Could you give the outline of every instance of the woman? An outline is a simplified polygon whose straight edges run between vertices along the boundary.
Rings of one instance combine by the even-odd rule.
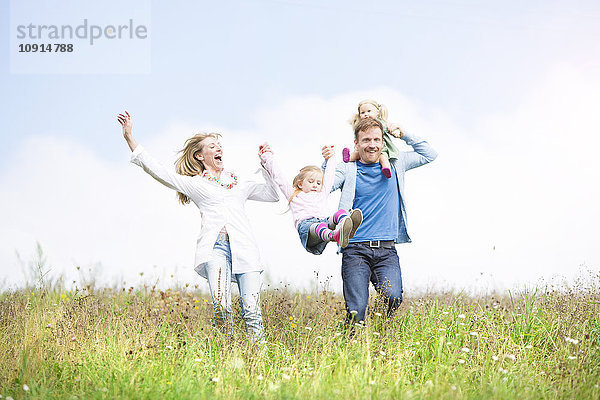
[[[166,186],[177,191],[180,202],[185,205],[191,201],[199,208],[202,219],[201,229],[197,242],[195,261],[195,271],[208,280],[213,306],[214,324],[230,335],[234,332],[231,312],[231,281],[237,282],[242,302],[243,317],[250,340],[254,342],[263,338],[262,316],[260,307],[261,269],[258,247],[251,231],[244,207],[245,200],[267,201],[274,202],[278,200],[277,188],[264,172],[267,184],[261,183],[239,181],[235,174],[224,169],[222,157],[223,153],[219,139],[220,135],[215,133],[204,133],[195,135],[187,140],[176,163],[176,172],[164,167],[151,156],[133,137],[131,115],[127,111],[117,117],[123,128],[123,135],[132,152],[131,162],[143,168],[147,173]]]

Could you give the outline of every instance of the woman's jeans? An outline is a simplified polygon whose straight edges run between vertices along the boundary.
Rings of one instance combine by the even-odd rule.
[[[232,267],[230,243],[226,238],[225,234],[220,234],[214,246],[211,260],[207,263],[206,270],[213,306],[214,325],[227,334],[233,334],[231,289]],[[242,314],[251,343],[263,339],[264,334],[260,304],[261,271],[254,271],[234,275],[238,286],[241,298]]]

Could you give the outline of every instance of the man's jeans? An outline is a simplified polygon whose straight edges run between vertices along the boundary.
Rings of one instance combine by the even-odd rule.
[[[233,334],[231,287],[231,276],[232,272],[231,251],[229,241],[225,240],[224,235],[220,235],[214,246],[212,257],[206,267],[207,277],[213,304],[214,322],[217,327],[227,334]],[[261,275],[260,271],[235,274],[241,298],[242,314],[251,341],[255,342],[262,339],[264,335],[260,304]]]
[[[347,322],[353,322],[364,321],[369,297],[369,282],[372,282],[378,292],[385,298],[388,308],[388,316],[392,314],[400,305],[402,301],[402,284],[401,273],[398,256],[395,248],[372,248],[364,244],[351,244],[342,250],[342,268],[343,290],[347,313]]]

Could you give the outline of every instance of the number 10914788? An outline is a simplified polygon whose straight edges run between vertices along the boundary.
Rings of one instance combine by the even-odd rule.
[[[52,44],[31,44],[28,43],[24,44],[19,44],[19,53],[59,53],[74,52],[73,44],[60,44],[56,43]]]

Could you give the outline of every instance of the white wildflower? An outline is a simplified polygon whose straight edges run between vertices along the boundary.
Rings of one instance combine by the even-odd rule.
[[[565,341],[566,341],[572,344],[577,345],[579,342],[579,340],[570,338],[571,337],[565,337]]]
[[[219,378],[217,377],[213,377],[209,380],[212,382],[217,383],[219,382]]]
[[[505,358],[507,358],[513,361],[515,361],[516,357],[514,355],[510,354],[506,355],[505,354]]]
[[[495,356],[490,357],[493,359],[491,360],[498,361],[499,359],[499,357]]]
[[[380,355],[384,356],[387,354],[385,352],[380,350],[379,353]]]
[[[434,386],[432,381],[430,380],[429,380],[425,382],[425,386],[428,387],[432,387]]]
[[[460,364],[464,364],[465,362],[465,360],[463,359],[459,359],[458,362]]]
[[[470,335],[473,336],[477,337],[479,335],[478,332],[472,331],[474,332],[470,332]]]
[[[369,385],[376,385],[376,382],[374,380],[370,380],[369,383]]]
[[[505,382],[509,379],[507,377],[503,377],[503,381]]]
[[[30,390],[29,386],[25,384],[23,386],[23,390],[27,392],[28,391]]]
[[[464,347],[460,350],[466,353],[469,353],[470,351],[470,349],[466,347]]]
[[[239,358],[240,357],[236,357],[231,360],[230,359],[229,365],[231,368],[235,370],[243,368],[245,364],[243,359]]]
[[[381,313],[377,312],[373,314],[376,316],[380,317],[383,315]]]
[[[531,345],[527,345],[523,348],[527,349],[531,349],[533,346]]]
[[[311,327],[307,327],[309,326],[305,327],[306,330],[311,331],[312,331],[313,328]]]
[[[458,318],[463,319],[464,319],[466,318],[465,314],[460,314],[459,313]]]
[[[289,381],[291,379],[290,375],[283,373],[282,375],[282,379],[287,380],[285,381]]]
[[[452,385],[451,388],[451,390],[456,391],[457,389],[458,388],[454,385]]]
[[[173,350],[173,347],[169,345],[168,346],[167,344],[166,349],[171,350]]]
[[[193,360],[196,362],[202,362],[202,359],[197,358]]]
[[[373,335],[378,336],[380,336],[380,333],[378,332],[373,332]]]
[[[569,361],[570,360],[574,360],[578,358],[575,356],[568,356]]]
[[[264,379],[262,375],[258,375],[256,378],[257,380],[262,381]]]

